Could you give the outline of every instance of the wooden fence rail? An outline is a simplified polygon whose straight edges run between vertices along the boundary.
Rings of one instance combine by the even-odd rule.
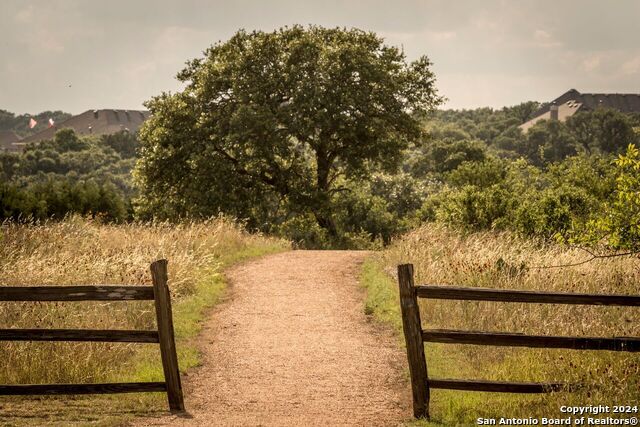
[[[167,260],[157,260],[150,265],[153,286],[61,286],[39,287],[0,287],[0,302],[5,301],[117,301],[154,300],[157,322],[157,330],[99,330],[77,329],[0,329],[0,341],[70,341],[103,342],[155,343],[160,345],[165,381],[161,382],[108,383],[104,384],[34,384],[0,385],[0,395],[40,395],[130,393],[135,392],[166,392],[171,412],[181,412],[185,410],[176,352],[167,270]]]
[[[432,342],[496,346],[544,348],[562,348],[580,350],[600,350],[634,352],[640,352],[640,337],[579,337],[528,335],[517,333],[489,332],[431,329],[422,329],[418,302],[418,298],[458,300],[591,305],[616,306],[640,306],[640,296],[632,295],[608,295],[544,292],[444,286],[414,286],[413,264],[398,265],[398,277],[402,318],[412,387],[413,409],[415,418],[429,418],[430,389],[441,389],[475,391],[513,393],[547,393],[557,391],[572,391],[580,387],[579,385],[556,383],[531,383],[452,379],[437,379],[429,378],[424,350],[424,342]]]

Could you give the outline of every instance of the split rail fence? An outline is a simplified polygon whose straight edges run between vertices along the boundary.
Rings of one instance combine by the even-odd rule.
[[[171,412],[181,412],[185,409],[177,359],[169,289],[167,285],[168,277],[166,260],[159,260],[152,263],[150,267],[153,282],[153,286],[78,286],[0,287],[0,302],[15,301],[41,302],[46,301],[119,301],[154,300],[157,322],[157,330],[101,330],[77,329],[0,329],[0,341],[61,341],[155,343],[159,344],[165,380],[164,382],[143,382],[84,384],[32,384],[0,385],[0,395],[37,395],[92,394],[145,392],[166,392]]]
[[[532,383],[453,379],[436,379],[428,377],[427,366],[424,349],[425,342],[498,346],[543,348],[557,348],[581,350],[599,350],[636,352],[640,351],[640,337],[617,337],[613,338],[528,335],[518,333],[486,332],[434,329],[422,329],[418,298],[453,300],[589,305],[618,306],[640,306],[640,296],[543,292],[464,287],[414,285],[414,275],[413,264],[398,265],[398,277],[403,327],[406,343],[412,389],[413,409],[415,418],[429,418],[430,389],[437,389],[513,393],[547,393],[557,391],[572,391],[577,385],[557,383]]]

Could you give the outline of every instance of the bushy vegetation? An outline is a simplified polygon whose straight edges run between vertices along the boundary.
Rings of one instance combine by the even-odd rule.
[[[131,183],[130,173],[134,165],[137,142],[135,136],[125,132],[99,137],[79,137],[70,129],[62,129],[56,133],[54,139],[28,145],[22,153],[0,152],[0,218],[35,220],[50,218],[62,219],[67,213],[79,213],[83,215],[98,216],[109,221],[123,221],[132,218],[131,198],[134,193]]]
[[[401,333],[401,322],[396,281],[391,278],[398,264],[414,263],[417,283],[564,292],[640,294],[640,274],[637,266],[638,258],[623,257],[594,260],[588,263],[580,263],[590,256],[580,248],[571,248],[539,239],[524,239],[507,232],[488,232],[462,233],[443,226],[431,224],[420,228],[400,238],[366,264],[362,279],[368,290],[366,310],[380,319],[391,324]],[[563,417],[559,410],[562,405],[581,406],[588,402],[597,402],[602,405],[629,404],[640,401],[640,366],[634,353],[490,347],[430,343],[425,346],[429,375],[435,378],[481,379],[502,381],[559,382],[584,385],[577,392],[527,396],[438,390],[432,390],[431,414],[435,425],[473,425],[478,417]],[[521,332],[529,334],[571,336],[640,336],[640,313],[633,307],[570,306],[510,303],[420,300],[423,327],[483,331]],[[549,266],[579,264],[569,268],[544,268]]]
[[[606,204],[603,210],[599,211],[587,224],[586,233],[575,237],[576,241],[604,242],[608,247],[616,249],[626,249],[632,253],[640,250],[640,152],[635,145],[630,145],[625,155],[620,155],[615,163],[617,168],[615,193]]]
[[[400,49],[385,45],[383,39],[374,33],[351,29],[293,26],[268,33],[239,31],[230,40],[211,46],[203,57],[190,61],[177,78],[187,86],[180,93],[159,95],[146,104],[152,115],[140,131],[141,161],[137,164],[136,176],[141,192],[139,202],[140,212],[165,218],[212,215],[219,211],[246,219],[249,225],[269,231],[295,229],[301,232],[307,245],[328,244],[345,245],[367,229],[344,227],[349,221],[343,208],[344,192],[350,192],[354,210],[367,209],[368,201],[363,201],[348,188],[377,170],[394,171],[401,160],[401,151],[422,134],[417,113],[429,111],[440,103],[430,62],[425,56],[409,63]],[[372,213],[367,219],[374,227],[378,220]]]
[[[0,109],[0,131],[12,131],[20,137],[25,137],[36,133],[46,129],[49,125],[49,119],[53,119],[55,123],[59,123],[71,117],[71,114],[57,110],[58,111],[44,111],[40,113],[32,115],[30,114],[21,114],[17,115],[14,113]],[[28,127],[32,118],[38,123],[32,128]]]
[[[436,221],[471,230],[512,230],[521,235],[536,236],[585,243],[606,241],[612,248],[624,247],[602,233],[597,236],[595,225],[612,212],[613,205],[618,211],[629,210],[634,201],[628,196],[621,196],[627,187],[636,185],[639,174],[633,163],[639,137],[629,116],[608,110],[598,110],[593,112],[579,113],[571,119],[575,122],[594,124],[591,140],[583,137],[581,144],[576,142],[579,138],[571,122],[539,122],[524,135],[517,129],[517,141],[510,145],[511,150],[495,146],[504,138],[499,135],[488,142],[484,140],[484,155],[474,148],[461,129],[465,121],[461,121],[457,136],[444,138],[451,148],[448,154],[437,153],[441,170],[417,167],[431,158],[434,147],[441,148],[442,142],[428,145],[426,155],[409,155],[415,159],[411,165],[414,177],[435,180],[438,188],[425,198],[417,214],[419,222]],[[599,135],[620,135],[615,144],[602,142]],[[620,126],[617,132],[605,130],[612,122]],[[477,135],[481,134],[480,129],[466,126]],[[448,124],[448,134],[453,135],[452,128]],[[507,129],[503,133],[513,132]]]
[[[71,216],[63,221],[23,224],[4,222],[0,228],[0,274],[3,286],[32,285],[48,286],[90,284],[151,285],[149,266],[154,259],[169,259],[169,284],[173,300],[174,323],[181,370],[192,367],[199,361],[195,345],[190,339],[198,332],[203,311],[217,301],[224,287],[221,271],[223,267],[247,257],[288,249],[288,242],[248,233],[235,223],[224,218],[179,224],[159,223],[104,224]],[[1,342],[0,347],[3,362],[0,366],[0,384],[42,383],[74,383],[144,381],[163,381],[163,374],[157,347],[122,343],[47,343]],[[4,303],[0,305],[0,328],[55,328],[134,329],[150,330],[156,328],[153,302],[22,303]],[[72,420],[56,419],[55,411],[45,411],[56,425],[76,424],[79,416],[88,423],[104,410],[100,419],[134,410],[166,410],[165,395],[126,397],[120,396],[117,401],[96,403],[97,397],[84,399],[87,408],[60,410],[60,417],[72,416]],[[29,401],[4,399],[0,423],[13,425],[20,420],[21,404],[29,405]],[[28,423],[44,424],[43,420],[33,421],[32,405]],[[83,403],[77,399],[66,403],[72,407]],[[115,404],[121,410],[112,411]]]
[[[441,100],[435,90],[435,78],[426,57],[409,64],[399,50],[385,45],[377,35],[360,31],[297,26],[268,33],[240,31],[227,42],[215,44],[178,75],[187,86],[182,92],[157,96],[147,104],[153,115],[141,131],[141,156],[135,171],[140,193],[136,206],[139,215],[172,219],[225,213],[245,219],[251,228],[287,236],[305,247],[377,247],[424,222],[440,222],[471,230],[513,230],[519,234],[571,241],[615,243],[615,239],[595,235],[595,225],[613,205],[620,184],[621,164],[614,165],[614,159],[639,141],[640,117],[602,108],[577,114],[566,121],[539,121],[524,134],[518,126],[534,116],[541,105],[533,101],[497,110],[490,109],[433,111]]]
[[[619,132],[608,132],[621,135],[617,145],[602,144],[597,136],[607,132],[596,126],[591,140],[573,130],[571,122],[542,122],[525,134],[513,128],[518,121],[516,113],[525,107],[519,106],[491,112],[484,109],[469,111],[437,111],[421,119],[424,135],[403,151],[400,168],[393,171],[371,168],[364,175],[336,177],[329,201],[337,237],[319,224],[314,214],[264,189],[259,182],[246,181],[247,191],[254,192],[260,187],[264,192],[253,193],[233,192],[231,187],[217,187],[218,179],[203,180],[188,172],[172,174],[173,179],[202,181],[224,204],[211,209],[209,189],[193,190],[183,213],[189,217],[205,217],[228,211],[246,221],[249,229],[284,236],[304,247],[379,247],[389,243],[392,238],[425,222],[440,222],[471,230],[512,230],[521,235],[539,236],[584,244],[599,242],[614,248],[637,248],[638,225],[630,222],[638,215],[628,215],[638,204],[633,195],[640,175],[637,166],[637,118],[606,110],[578,114],[572,120],[582,123],[601,123],[604,116],[611,122],[624,124]],[[170,213],[160,197],[156,206],[139,197],[135,209],[131,200],[137,195],[130,175],[136,161],[138,143],[135,136],[125,132],[100,137],[78,138],[69,128],[58,132],[53,140],[30,146],[21,154],[0,153],[0,216],[4,218],[62,218],[70,212],[99,217],[109,221],[131,220],[135,217],[178,220],[184,216]],[[554,141],[553,137],[539,137],[544,132],[562,134],[566,138],[553,144],[569,147],[553,160],[542,160],[549,151],[526,149],[529,140]],[[516,135],[511,144],[504,144],[506,135]],[[615,226],[626,237],[614,234]],[[173,190],[168,186],[163,197]],[[610,215],[617,211],[617,219]]]
[[[614,249],[637,248],[638,226],[626,213],[638,208],[634,195],[639,173],[635,148],[640,146],[640,117],[602,108],[578,113],[565,121],[539,121],[524,134],[518,126],[534,116],[541,105],[533,101],[502,109],[434,110],[442,100],[435,90],[435,77],[425,56],[409,64],[400,50],[385,45],[379,36],[364,31],[293,26],[269,33],[240,31],[228,41],[211,46],[202,58],[191,61],[178,77],[186,86],[182,92],[157,96],[146,104],[153,113],[137,137],[128,133],[80,139],[69,130],[59,131],[53,140],[28,147],[23,154],[0,153],[0,218],[60,218],[70,211],[114,221],[160,219],[178,222],[186,218],[208,218],[222,213],[242,220],[250,230],[284,236],[307,248],[377,248],[425,222],[438,222],[469,230],[510,230],[520,234],[583,244],[600,243]],[[6,123],[19,119],[6,113]]]
[[[0,220],[4,220],[0,244],[1,284],[148,283],[148,261],[162,256],[170,259],[172,292],[178,297],[176,328],[181,339],[192,335],[200,312],[216,298],[221,287],[219,266],[236,257],[284,249],[283,241],[248,235],[227,219],[208,220],[222,214],[239,219],[249,230],[283,236],[306,248],[384,248],[376,264],[369,262],[365,281],[371,285],[366,311],[399,325],[395,285],[374,269],[392,271],[397,263],[414,262],[420,282],[558,291],[638,294],[640,280],[635,258],[599,258],[583,264],[587,252],[564,243],[601,246],[620,255],[640,251],[640,116],[604,109],[579,113],[564,122],[542,120],[524,134],[518,126],[531,118],[541,105],[533,101],[502,109],[434,110],[441,102],[428,58],[409,63],[400,49],[386,46],[378,35],[364,31],[295,26],[270,33],[240,31],[226,42],[213,45],[202,58],[191,61],[178,77],[185,85],[183,92],[161,94],[147,103],[153,114],[136,136],[127,133],[81,138],[64,128],[51,140],[28,146],[22,154],[0,152]],[[428,349],[432,375],[503,380],[569,381],[588,385],[579,394],[524,397],[493,396],[490,407],[483,396],[434,392],[435,415],[447,426],[479,417],[551,415],[563,404],[636,402],[640,399],[638,362],[628,355],[540,350],[506,350],[430,345]],[[640,335],[638,311],[592,307],[555,307],[552,311],[538,306],[430,302],[424,306],[428,326],[568,335]],[[6,363],[0,367],[0,382],[76,382],[109,380],[130,369],[135,379],[156,379],[161,372],[148,355],[127,344],[51,344],[0,344]],[[151,327],[154,315],[137,303],[91,307],[14,304],[0,306],[1,327]],[[0,127],[26,136],[28,118],[0,110]],[[181,367],[194,364],[193,349],[182,342]],[[44,112],[39,124],[65,114]],[[581,264],[559,270],[547,266]]]

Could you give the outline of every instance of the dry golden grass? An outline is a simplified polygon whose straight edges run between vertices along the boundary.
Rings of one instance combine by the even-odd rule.
[[[174,302],[174,317],[182,369],[197,363],[195,349],[185,341],[196,333],[202,311],[218,298],[223,286],[219,273],[222,266],[246,257],[286,249],[288,244],[284,241],[246,233],[232,221],[222,218],[182,224],[154,223],[139,223],[120,225],[106,225],[76,217],[64,221],[29,225],[3,223],[0,229],[0,286],[98,284],[151,285],[149,265],[154,259],[165,258],[169,260],[169,284]],[[162,380],[157,345],[112,343],[44,343],[0,342],[0,383],[9,384],[32,383],[57,383]],[[0,303],[0,328],[79,328],[102,329],[155,329],[155,316],[153,301],[140,302]]]
[[[590,257],[582,250],[517,238],[508,234],[482,233],[463,235],[443,227],[427,225],[401,238],[380,255],[380,261],[387,272],[394,271],[397,264],[414,263],[417,283],[568,292],[640,294],[640,262],[636,256],[595,260],[579,266],[560,268],[540,268],[536,267],[576,263]],[[434,391],[434,415],[446,424],[454,422],[469,423],[479,416],[542,416],[561,415],[558,410],[562,404],[640,404],[640,357],[632,353],[534,349],[427,344],[428,363],[431,375],[439,377],[534,381],[559,381],[584,384],[585,388],[580,392],[533,396]],[[422,321],[425,327],[436,328],[516,332],[553,335],[603,336],[640,336],[640,309],[634,308],[479,302],[465,302],[421,300]]]

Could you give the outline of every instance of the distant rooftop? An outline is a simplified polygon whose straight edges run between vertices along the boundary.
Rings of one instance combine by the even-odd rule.
[[[78,115],[74,116],[47,129],[22,139],[18,144],[23,145],[53,138],[57,130],[65,128],[70,128],[74,130],[76,134],[83,136],[90,135],[100,135],[111,134],[123,131],[136,132],[142,124],[150,115],[149,111],[133,110],[102,109],[98,110],[88,110]]]
[[[7,130],[5,131],[0,131],[0,150],[13,151],[21,151],[21,146],[14,144],[19,141],[19,137],[12,131]]]
[[[640,112],[640,94],[598,93],[580,93],[575,89],[571,89],[560,96],[542,107],[533,114],[534,118],[519,126],[525,132],[540,120],[556,119],[562,121],[575,114],[580,111],[590,111],[600,108],[611,108],[626,113]],[[551,109],[557,107],[557,114]]]

